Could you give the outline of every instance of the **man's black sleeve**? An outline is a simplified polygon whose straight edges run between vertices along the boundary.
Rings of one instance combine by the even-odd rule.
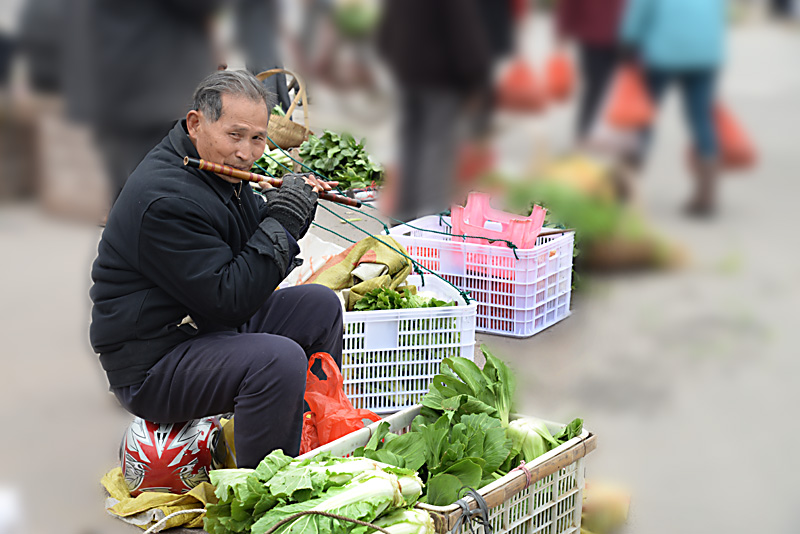
[[[208,217],[200,207],[182,200],[166,198],[155,201],[144,214],[139,242],[140,272],[193,312],[227,326],[238,326],[245,322],[256,312],[285,276],[287,268],[299,250],[296,244],[287,240],[286,235],[274,220],[266,219],[258,228],[239,254],[235,255],[219,233],[208,221]],[[181,218],[176,218],[175,213],[181,213]]]

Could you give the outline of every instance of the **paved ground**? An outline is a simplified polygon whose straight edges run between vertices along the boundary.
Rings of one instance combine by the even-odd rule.
[[[800,121],[800,33],[758,24],[735,30],[731,39],[732,63],[724,78],[724,95],[757,138],[763,160],[755,174],[725,180],[720,217],[710,222],[687,221],[678,212],[689,186],[681,161],[686,138],[674,100],[665,108],[654,157],[644,182],[644,203],[656,226],[687,245],[693,262],[681,272],[589,279],[573,301],[573,317],[532,338],[520,340],[481,335],[481,339],[519,370],[521,411],[559,420],[581,415],[599,437],[599,446],[587,464],[589,477],[609,478],[629,484],[634,494],[630,531],[651,534],[715,532],[797,532],[800,526],[795,478],[800,468],[793,446],[800,434],[794,421],[798,400],[797,306],[800,301],[800,257],[797,246],[800,147],[796,130]],[[17,491],[23,500],[28,533],[135,533],[135,529],[104,515],[99,478],[115,464],[118,441],[129,418],[105,391],[105,380],[87,342],[89,270],[100,234],[99,228],[52,219],[34,205],[5,205],[0,208],[0,247],[4,258],[0,283],[0,339],[2,343],[4,387],[0,391],[3,464],[0,483]],[[556,112],[534,126],[557,146],[567,140],[571,110]],[[390,140],[386,127],[372,136],[379,148]]]

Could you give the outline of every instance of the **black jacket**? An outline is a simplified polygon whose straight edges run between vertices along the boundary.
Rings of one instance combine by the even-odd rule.
[[[292,267],[299,249],[296,243],[277,221],[268,217],[268,207],[244,182],[239,200],[235,193],[238,188],[209,172],[182,166],[184,156],[199,157],[181,121],[145,158],[132,174],[109,215],[92,270],[93,286],[90,291],[93,304],[90,339],[113,388],[142,383],[148,369],[176,345],[199,334],[224,330],[234,330],[248,320],[261,306]]]

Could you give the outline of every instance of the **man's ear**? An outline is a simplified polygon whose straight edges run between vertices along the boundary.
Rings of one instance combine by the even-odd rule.
[[[186,120],[187,129],[190,139],[195,140],[197,139],[197,134],[201,124],[203,118],[202,113],[196,110],[191,110],[187,113]]]

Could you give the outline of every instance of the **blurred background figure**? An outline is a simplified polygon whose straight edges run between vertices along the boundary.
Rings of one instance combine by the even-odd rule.
[[[279,37],[281,33],[281,14],[278,0],[232,0],[232,8],[235,21],[235,29],[238,43],[242,53],[246,68],[253,74],[276,68],[282,68],[283,64],[280,57],[279,44]],[[283,73],[279,73],[272,76],[262,82],[271,93],[277,95],[279,104],[284,111],[288,110],[290,103],[286,77]]]
[[[624,16],[621,34],[628,61],[638,61],[643,68],[646,86],[653,101],[658,105],[669,85],[676,84],[681,90],[686,121],[691,132],[692,150],[691,166],[695,182],[694,193],[686,207],[687,214],[705,216],[713,213],[716,200],[716,187],[719,170],[719,146],[714,123],[714,110],[718,74],[723,62],[726,19],[725,0],[629,0]],[[647,149],[651,134],[649,130],[644,134],[643,151]]]
[[[601,3],[594,0],[558,0],[555,17],[557,37],[557,44],[561,49],[570,41],[574,41],[577,46],[579,58],[581,83],[582,87],[576,126],[576,138],[579,144],[584,142],[593,124],[604,95],[620,61],[619,26],[626,0],[607,0]]]
[[[448,209],[452,196],[455,160],[459,143],[463,137],[468,113],[479,105],[490,81],[491,49],[487,29],[477,0],[444,0],[434,3],[423,0],[387,0],[380,32],[380,49],[397,84],[400,93],[399,172],[394,188],[394,217],[406,221]]]
[[[213,53],[211,36],[212,18],[220,7],[222,0],[141,0],[134,2],[120,2],[113,0],[72,0],[73,23],[68,25],[74,32],[65,42],[72,47],[66,67],[68,100],[72,117],[90,123],[110,181],[112,201],[116,199],[129,175],[143,158],[169,131],[179,117],[186,113],[194,87],[206,76],[216,69],[218,62]]]
[[[769,0],[771,13],[774,18],[783,20],[791,18],[795,14],[794,12],[796,0]]]

